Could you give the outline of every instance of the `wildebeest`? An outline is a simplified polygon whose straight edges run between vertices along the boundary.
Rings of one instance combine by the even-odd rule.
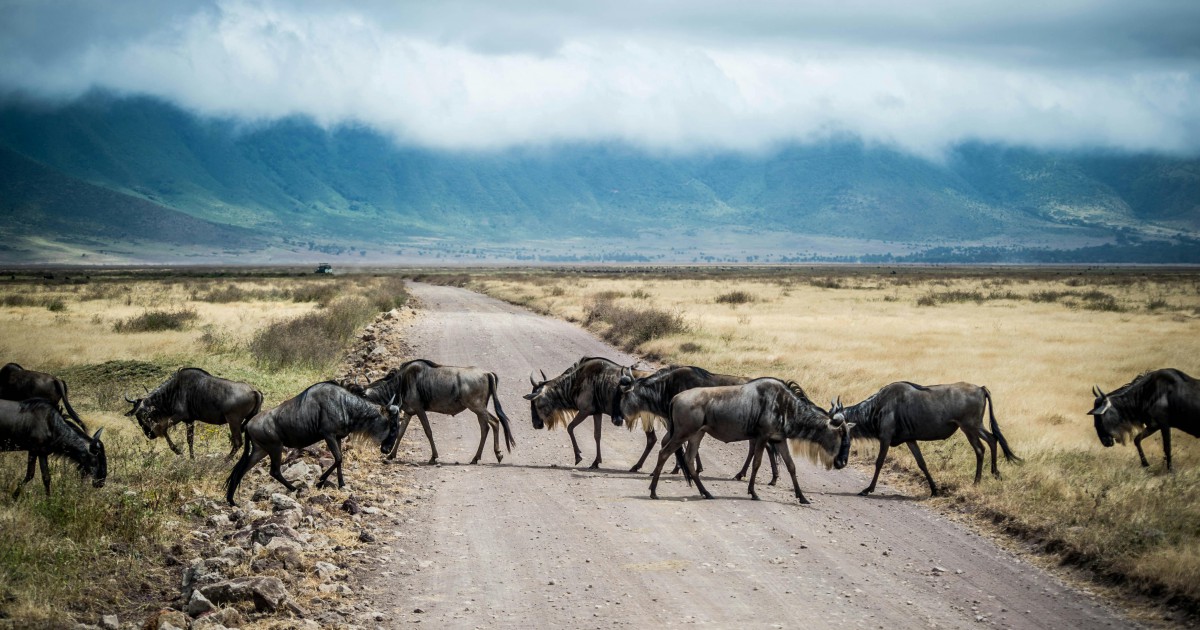
[[[335,460],[319,479],[317,487],[323,487],[332,472],[336,469],[339,487],[344,486],[340,441],[351,434],[362,434],[379,443],[383,454],[390,452],[398,438],[399,417],[400,409],[393,404],[377,405],[332,382],[323,382],[312,385],[295,397],[270,410],[257,414],[243,425],[247,438],[242,456],[235,465],[226,483],[226,500],[231,505],[235,505],[234,494],[244,475],[265,456],[270,456],[270,474],[290,491],[297,489],[282,476],[280,468],[284,448],[304,448],[323,439]]]
[[[670,366],[643,377],[636,377],[629,368],[625,368],[619,382],[619,409],[621,417],[630,420],[630,429],[639,419],[644,426],[647,440],[642,456],[629,472],[638,471],[651,451],[656,440],[656,436],[653,424],[656,418],[666,419],[671,400],[679,393],[695,388],[745,384],[753,379],[745,377],[712,373],[702,368],[694,366]],[[769,485],[774,485],[778,478],[777,453],[773,444],[768,443],[772,476]],[[751,443],[743,467],[733,479],[741,481],[750,466],[753,455],[753,443]],[[702,472],[702,467],[697,459],[697,471]]]
[[[170,440],[169,429],[178,422],[186,423],[189,456],[194,457],[194,422],[198,421],[214,425],[229,424],[231,447],[227,459],[233,456],[242,445],[242,423],[260,412],[263,397],[261,393],[248,384],[217,377],[198,367],[180,368],[173,376],[142,398],[134,400],[125,395],[125,400],[134,406],[125,416],[134,416],[148,439],[164,436],[171,450],[178,454],[183,452]]]
[[[107,462],[103,443],[100,439],[103,429],[98,429],[91,438],[80,428],[62,417],[54,403],[45,399],[35,398],[20,402],[0,400],[0,451],[28,451],[27,475],[14,493],[14,497],[18,496],[22,487],[34,478],[35,461],[40,464],[42,480],[46,493],[50,495],[50,476],[47,459],[49,455],[62,456],[74,461],[83,475],[93,477],[94,487],[103,487],[107,474]]]
[[[1098,387],[1093,387],[1094,408],[1087,413],[1093,416],[1098,437],[1105,447],[1113,446],[1114,440],[1123,442],[1128,435],[1137,431],[1133,440],[1143,467],[1149,465],[1142,448],[1141,440],[1161,430],[1167,470],[1171,470],[1171,429],[1175,428],[1193,436],[1200,437],[1200,382],[1179,370],[1169,368],[1143,373],[1131,382],[1108,394],[1104,394]]]
[[[510,451],[515,444],[509,420],[502,408],[497,394],[498,378],[495,373],[472,367],[443,366],[426,359],[415,359],[391,370],[382,378],[369,384],[361,393],[369,400],[381,402],[395,397],[401,410],[406,414],[401,423],[397,445],[402,438],[413,415],[418,416],[431,448],[430,464],[435,463],[438,455],[427,413],[434,412],[452,416],[469,409],[477,416],[481,434],[478,449],[470,463],[475,464],[480,460],[489,429],[493,431],[494,453],[498,463],[504,458],[498,441],[502,428],[506,447]],[[493,416],[487,408],[489,397],[497,413]],[[394,452],[389,455],[389,459],[396,457]]]
[[[994,415],[994,408],[988,388],[963,382],[953,384],[924,386],[902,381],[889,384],[858,404],[846,408],[835,402],[834,411],[842,413],[847,421],[855,424],[853,438],[878,439],[879,449],[871,484],[858,494],[865,496],[873,492],[889,448],[907,444],[929,485],[932,497],[938,495],[937,487],[929,472],[917,442],[946,440],[961,428],[976,455],[977,465],[974,483],[980,483],[985,450],[980,440],[986,440],[991,450],[991,472],[999,479],[996,447],[998,443],[1007,461],[1019,461],[1003,436]],[[984,428],[983,416],[986,405],[989,417],[991,433]]]
[[[547,379],[543,371],[539,382],[531,373],[530,380],[533,390],[523,398],[530,401],[532,425],[535,429],[552,428],[565,424],[572,444],[576,465],[582,461],[581,452],[574,434],[574,429],[589,416],[593,416],[596,457],[589,467],[596,470],[602,461],[601,447],[602,415],[609,414],[615,424],[620,424],[621,420],[618,402],[618,386],[624,367],[608,359],[596,357],[584,357],[553,379]],[[654,441],[652,424],[645,424],[649,442]],[[652,373],[647,371],[633,370],[634,376],[640,378]]]
[[[40,398],[48,400],[57,405],[60,401],[70,418],[76,422],[86,432],[86,426],[69,403],[67,385],[65,381],[50,374],[25,369],[16,363],[9,363],[0,368],[0,400],[22,401],[33,398]]]
[[[651,497],[657,499],[656,488],[665,460],[674,452],[690,482],[693,478],[702,496],[712,498],[692,466],[701,441],[706,434],[727,443],[750,440],[755,457],[747,491],[755,501],[759,498],[754,489],[755,479],[766,444],[784,445],[779,452],[791,476],[796,497],[803,504],[809,503],[799,487],[793,459],[784,440],[802,440],[815,444],[835,468],[844,468],[848,458],[852,425],[845,422],[840,414],[831,415],[810,400],[798,384],[773,378],[757,378],[743,385],[691,389],[676,395],[671,402],[667,424],[667,433],[659,453],[650,488]],[[677,451],[686,442],[688,454],[681,456]]]

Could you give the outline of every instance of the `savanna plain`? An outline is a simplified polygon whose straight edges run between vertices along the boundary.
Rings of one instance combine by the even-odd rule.
[[[0,281],[0,360],[59,375],[71,386],[71,402],[90,426],[105,427],[109,462],[108,485],[98,490],[80,482],[66,461],[53,465],[54,491],[47,499],[36,481],[10,498],[25,471],[25,454],[0,453],[0,620],[37,624],[113,610],[144,611],[161,604],[178,580],[178,542],[203,525],[209,500],[219,499],[227,468],[228,428],[197,425],[196,460],[174,455],[158,440],[150,443],[124,414],[131,396],[166,379],[176,368],[191,365],[253,384],[265,394],[264,409],[291,397],[312,383],[332,377],[363,324],[406,301],[403,278],[464,286],[586,327],[614,345],[646,357],[647,363],[699,365],[715,372],[794,379],[817,401],[858,402],[893,380],[929,384],[967,381],[990,388],[1000,426],[1023,463],[1000,465],[1004,478],[973,485],[974,454],[961,436],[921,447],[944,496],[930,499],[908,451],[893,449],[880,481],[937,509],[963,514],[1120,588],[1195,611],[1200,592],[1200,445],[1176,431],[1173,473],[1165,470],[1158,437],[1143,442],[1152,466],[1143,470],[1130,444],[1103,449],[1086,413],[1092,406],[1091,387],[1113,390],[1146,370],[1169,367],[1200,374],[1200,274],[1190,270],[842,268],[816,269],[473,270],[469,273],[379,269],[325,279],[281,271],[226,273],[59,272],[54,278],[18,273]],[[347,464],[378,472],[376,458],[366,448],[349,456]],[[875,444],[856,443],[854,462],[865,469],[874,464]],[[360,543],[349,528],[328,533],[350,549]],[[181,427],[172,436],[182,446]]]

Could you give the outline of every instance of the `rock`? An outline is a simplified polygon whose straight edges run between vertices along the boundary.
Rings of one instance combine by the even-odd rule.
[[[190,627],[189,619],[183,612],[170,609],[163,609],[152,614],[143,625],[144,630],[186,630]]]
[[[201,593],[211,601],[218,604],[236,604],[240,602],[252,601],[257,612],[275,612],[290,598],[282,581],[274,577],[255,576],[238,578],[202,587]]]
[[[205,628],[212,630],[220,630],[220,627],[231,628],[238,628],[242,626],[246,623],[238,609],[226,607],[218,610],[193,621],[193,630],[202,630]],[[212,626],[204,624],[214,624]]]
[[[220,557],[215,557],[196,561],[185,571],[181,585],[185,600],[190,598],[192,590],[200,586],[217,582],[226,578],[224,572],[233,564],[228,558]]]
[[[254,528],[251,533],[251,538],[252,542],[262,545],[268,544],[270,540],[277,537],[281,537],[293,540],[297,538],[298,534],[292,527],[274,522],[266,522]]]
[[[271,539],[263,550],[263,555],[252,562],[251,566],[253,570],[260,573],[273,569],[283,569],[289,571],[303,570],[304,562],[301,552],[303,547],[294,540],[280,536]]]
[[[341,509],[351,515],[358,514],[361,510],[359,504],[352,497],[347,499],[342,503]]]
[[[318,578],[323,582],[327,581],[337,575],[340,570],[337,566],[329,562],[319,561],[314,565],[314,570]]]
[[[215,610],[216,606],[203,595],[201,591],[197,590],[193,590],[190,598],[187,604],[186,611],[191,617],[198,617]]]
[[[120,626],[119,617],[115,615],[105,615],[101,617],[100,623],[100,627],[106,630],[119,630]]]
[[[332,504],[333,500],[331,497],[325,494],[312,494],[307,497],[308,504],[315,505],[326,506]],[[331,459],[329,463],[333,463]]]
[[[297,510],[300,508],[300,504],[293,498],[284,494],[278,493],[270,495],[270,499],[273,509],[277,512],[289,510]]]
[[[245,560],[247,554],[245,550],[239,547],[231,546],[223,549],[220,554],[220,557],[226,558],[235,563],[239,563]]]
[[[361,530],[359,534],[359,541],[366,543],[372,543],[376,541],[375,536],[365,530]]]
[[[310,466],[303,462],[296,462],[281,471],[283,476],[290,481],[294,481],[305,478],[312,472]]]
[[[256,502],[266,500],[271,496],[272,492],[268,487],[264,486],[258,486],[252,495],[252,500]]]
[[[347,596],[351,594],[351,590],[345,583],[334,583],[330,584],[322,584],[318,586],[318,591],[322,593],[331,594],[335,594],[343,596]]]
[[[377,358],[381,358],[386,357],[389,353],[386,347],[382,345],[376,345],[369,354],[370,357]]]
[[[215,514],[209,516],[206,520],[206,522],[209,527],[218,528],[230,526],[231,522],[228,516],[224,514]]]

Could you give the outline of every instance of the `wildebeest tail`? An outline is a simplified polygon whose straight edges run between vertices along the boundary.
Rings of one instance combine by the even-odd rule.
[[[248,420],[253,417],[257,415],[261,410],[262,403],[264,399],[263,394],[257,390],[252,390],[256,398],[256,403],[253,409],[245,419]]]
[[[985,387],[980,387],[983,391],[988,407],[989,413],[990,427],[993,434],[1002,450],[1006,460],[1011,462],[1018,461],[1022,461],[1011,449],[1001,431],[994,414],[994,404],[991,398],[989,390]]]
[[[233,497],[238,485],[248,470],[249,466],[253,443],[248,434],[247,424],[243,424],[242,429],[242,437],[244,444],[242,456],[235,465],[229,477],[225,483],[226,496],[227,502],[231,505],[235,505]]]
[[[74,420],[85,433],[88,432],[86,425],[71,406],[68,397],[68,388],[65,382],[56,378],[54,381],[56,390],[70,418]]]
[[[487,374],[488,379],[489,395],[492,399],[493,405],[504,432],[506,447],[509,452],[515,444],[514,438],[512,437],[509,419],[502,409],[497,391],[498,387],[498,377],[493,371]]]

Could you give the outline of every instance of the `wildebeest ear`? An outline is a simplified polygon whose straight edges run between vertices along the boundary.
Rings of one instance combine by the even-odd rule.
[[[525,400],[532,400],[535,396],[534,394],[531,393],[529,394],[522,395]]]
[[[1111,401],[1108,398],[1101,395],[1102,400],[1092,410],[1088,412],[1088,415],[1099,416],[1105,413],[1111,405]]]

